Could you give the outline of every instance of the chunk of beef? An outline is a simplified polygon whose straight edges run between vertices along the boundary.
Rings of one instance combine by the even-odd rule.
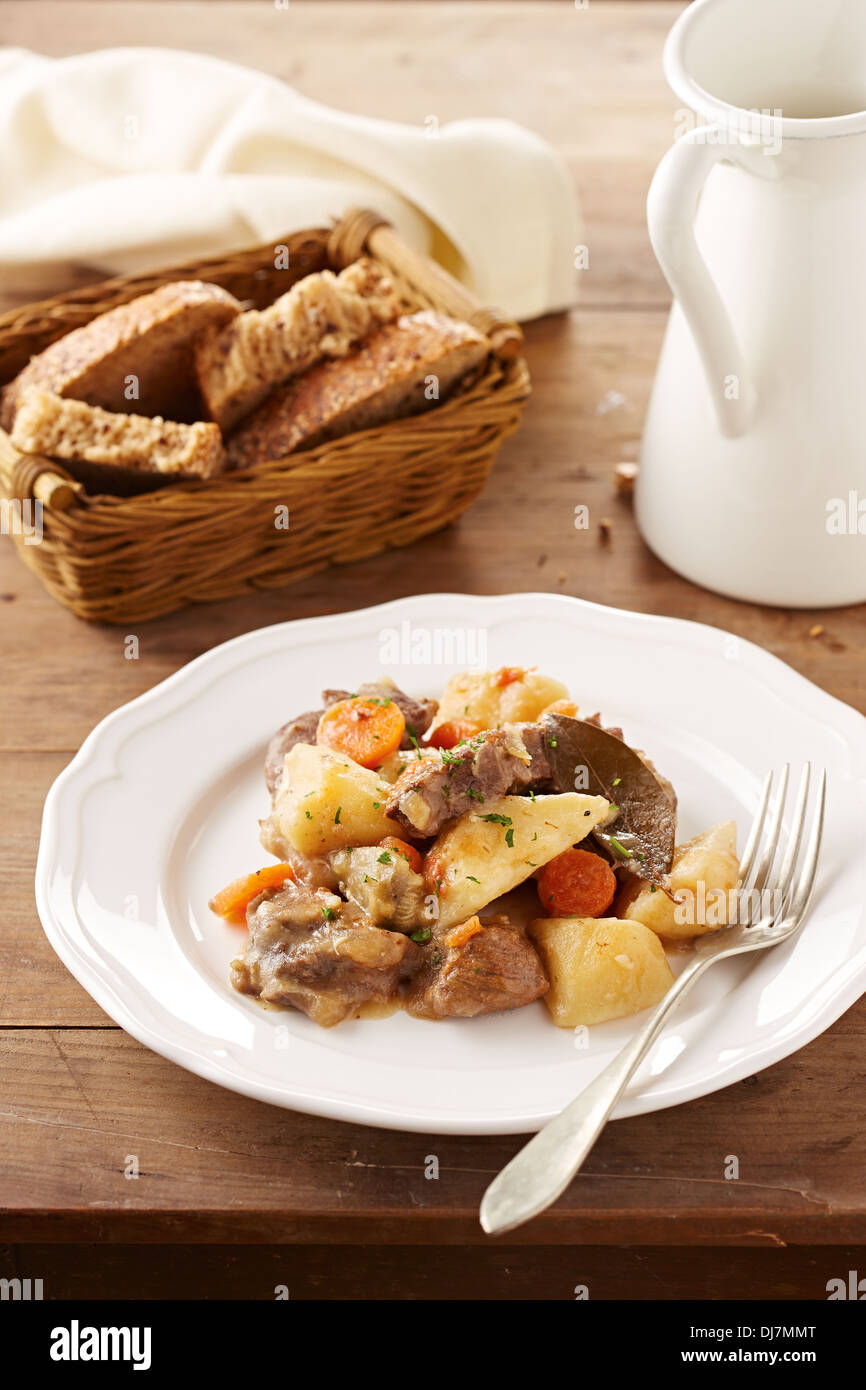
[[[405,718],[407,728],[400,746],[407,749],[414,746],[412,739],[419,740],[429,727],[438,708],[438,703],[433,699],[416,698],[405,694],[390,678],[385,677],[378,681],[363,683],[355,691],[327,690],[321,694],[325,708],[354,695],[374,699],[391,700],[399,707]]]
[[[494,922],[487,925],[464,924],[437,938],[428,950],[428,960],[423,973],[419,975],[407,1009],[416,1016],[429,1018],[470,1017],[521,1007],[535,1001],[548,991],[549,984],[538,956],[530,942],[515,928],[502,922]]]
[[[521,756],[520,760],[523,764],[522,772],[518,771],[518,778],[514,788],[517,792],[531,786],[535,787],[547,783],[552,775],[546,746],[545,731],[540,723],[523,723],[505,726],[507,732],[511,730],[517,731],[529,760],[526,764]]]
[[[441,752],[438,759],[412,762],[392,786],[386,805],[387,814],[405,827],[415,837],[433,836],[449,821],[495,797],[542,786],[551,775],[542,726],[528,723],[510,725],[480,734],[465,744]]]
[[[318,723],[323,710],[305,712],[285,724],[274,734],[268,745],[265,762],[265,779],[272,799],[282,777],[285,757],[297,743],[315,744]]]
[[[288,882],[281,890],[265,892],[251,903],[247,916],[249,935],[244,951],[231,965],[233,987],[267,1002],[297,1008],[323,1027],[330,1027],[357,1014],[362,1005],[371,1001],[384,1002],[397,995],[402,983],[410,979],[422,965],[423,951],[405,935],[381,929],[329,891]]]
[[[425,900],[427,889],[423,876],[413,871],[404,856],[392,849],[375,846],[337,850],[330,855],[330,864],[337,876],[340,890],[360,908],[373,923],[409,933],[426,925]]]

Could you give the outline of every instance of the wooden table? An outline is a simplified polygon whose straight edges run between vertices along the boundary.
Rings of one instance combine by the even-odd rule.
[[[287,1283],[294,1297],[571,1297],[584,1284],[592,1297],[824,1297],[826,1280],[857,1266],[856,1244],[866,1242],[866,1126],[862,1111],[866,1006],[862,1001],[812,1045],[755,1077],[685,1107],[609,1126],[582,1175],[553,1210],[502,1242],[485,1239],[476,1220],[484,1185],[517,1148],[518,1139],[443,1138],[379,1131],[282,1112],[215,1088],[145,1050],[113,1025],[59,963],[42,935],[31,891],[42,801],[50,784],[97,720],[213,645],[257,626],[441,588],[488,592],[540,589],[709,622],[761,644],[839,698],[866,710],[865,611],[782,612],[727,601],[688,585],[651,556],[637,535],[628,502],[614,496],[611,469],[634,458],[669,299],[644,233],[644,199],[653,168],[672,139],[674,103],[660,75],[661,41],[681,6],[669,3],[515,4],[292,4],[284,14],[265,3],[48,3],[0,3],[3,39],[58,55],[114,44],[153,43],[201,50],[273,71],[312,97],[356,111],[420,123],[479,114],[510,116],[546,136],[563,152],[581,192],[590,258],[576,311],[527,326],[534,391],[523,429],[504,449],[492,483],[458,525],[415,546],[277,592],[187,612],[140,627],[140,660],[124,660],[124,629],[86,627],[49,599],[4,542],[0,551],[0,609],[3,624],[2,813],[3,932],[0,936],[0,1125],[0,1272],[45,1277],[47,1294],[271,1297],[274,1284]],[[572,525],[578,503],[613,522],[609,545]],[[729,1154],[739,1156],[740,1180],[723,1177]],[[425,1160],[438,1156],[440,1179],[424,1179]],[[133,1153],[142,1176],[123,1177]]]

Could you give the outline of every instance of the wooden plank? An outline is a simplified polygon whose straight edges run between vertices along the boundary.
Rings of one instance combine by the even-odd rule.
[[[0,875],[3,885],[3,929],[0,933],[0,1026],[40,1023],[59,1026],[80,1025],[113,1025],[61,963],[42,932],[32,892],[43,800],[51,783],[69,759],[68,753],[1,754],[0,759],[0,782],[4,793],[0,807]]]
[[[0,1154],[0,1241],[200,1242],[263,1243],[487,1244],[477,1220],[478,1202],[488,1182],[520,1145],[521,1139],[427,1136],[370,1129],[286,1112],[219,1090],[156,1056],[119,1031],[12,1029],[0,1032]],[[554,1208],[500,1244],[728,1244],[769,1246],[866,1242],[866,1206],[862,1181],[866,1144],[857,1101],[863,1090],[866,1012],[861,1008],[810,1046],[763,1073],[677,1110],[620,1121],[607,1128],[583,1173]],[[723,1176],[733,1154],[740,1161],[737,1181]],[[438,1179],[427,1179],[431,1156],[438,1160]],[[124,1176],[134,1155],[141,1176]]]
[[[42,1279],[45,1299],[165,1300],[169,1299],[274,1300],[276,1293],[293,1301],[387,1300],[526,1301],[620,1300],[624,1290],[635,1300],[824,1300],[828,1281],[862,1265],[862,1251],[854,1247],[727,1249],[722,1259],[714,1248],[471,1246],[426,1247],[321,1245],[295,1246],[95,1245],[40,1245],[0,1248],[0,1277]]]

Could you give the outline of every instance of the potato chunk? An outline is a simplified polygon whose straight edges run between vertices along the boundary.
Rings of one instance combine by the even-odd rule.
[[[530,877],[536,869],[584,838],[606,815],[610,805],[604,798],[572,793],[536,797],[506,796],[491,798],[479,805],[478,811],[467,812],[440,833],[428,855],[426,873],[431,886],[439,885],[439,923],[446,927],[462,921]]]
[[[514,667],[491,672],[469,672],[452,677],[446,685],[431,732],[441,725],[455,721],[468,721],[475,724],[479,730],[500,727],[507,722],[533,721],[553,701],[567,697],[569,693],[563,684],[534,670]]]
[[[544,1001],[556,1026],[569,1028],[600,1023],[634,1014],[659,1002],[674,980],[659,938],[639,922],[612,918],[567,918],[535,919],[528,931],[537,948],[551,984]]]
[[[269,828],[290,846],[306,855],[318,856],[346,846],[365,846],[377,844],[384,837],[401,834],[401,828],[384,813],[387,789],[374,771],[363,768],[346,757],[318,746],[298,743],[286,756],[284,773],[278,788]]]
[[[736,825],[734,820],[717,824],[675,850],[670,877],[672,890],[681,900],[676,903],[660,890],[653,892],[648,884],[635,878],[626,879],[613,904],[617,914],[640,922],[661,936],[674,940],[685,940],[702,935],[729,923],[735,908],[734,890],[738,884],[739,864],[736,852]]]

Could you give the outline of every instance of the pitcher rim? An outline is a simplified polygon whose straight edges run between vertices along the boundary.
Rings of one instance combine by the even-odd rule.
[[[866,109],[828,117],[788,117],[739,106],[715,96],[693,78],[684,61],[684,50],[686,38],[704,11],[720,0],[694,0],[677,19],[668,33],[663,50],[663,68],[667,82],[675,94],[692,110],[708,123],[743,130],[757,114],[762,120],[772,122],[772,130],[783,138],[802,139],[827,139],[866,133]]]

